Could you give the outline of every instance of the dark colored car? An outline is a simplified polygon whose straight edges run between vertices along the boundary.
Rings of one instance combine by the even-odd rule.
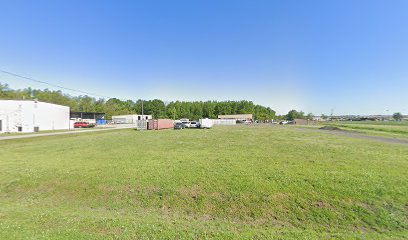
[[[85,122],[75,122],[74,124],[74,128],[90,128],[95,126],[96,125]]]
[[[183,123],[179,122],[177,122],[176,124],[175,122],[174,129],[184,129],[185,127],[185,125]]]

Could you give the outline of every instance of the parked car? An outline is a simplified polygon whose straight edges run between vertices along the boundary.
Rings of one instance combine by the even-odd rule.
[[[295,124],[295,122],[293,121],[282,121],[278,123],[281,125],[291,124]]]
[[[190,126],[191,122],[187,121],[182,121],[183,125],[184,123],[185,128],[190,128]]]
[[[95,126],[95,125],[90,123],[84,122],[75,122],[74,124],[74,128],[90,128]]]
[[[190,128],[200,128],[200,123],[198,122],[192,121],[190,124]]]
[[[184,124],[180,122],[176,122],[174,125],[174,129],[180,130],[185,128]]]

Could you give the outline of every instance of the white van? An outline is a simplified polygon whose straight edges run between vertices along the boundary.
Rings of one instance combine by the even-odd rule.
[[[211,119],[205,118],[206,119],[201,119],[199,120],[200,124],[200,128],[212,128],[213,126],[213,121]]]

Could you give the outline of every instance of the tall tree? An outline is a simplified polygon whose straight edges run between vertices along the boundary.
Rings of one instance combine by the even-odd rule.
[[[304,117],[304,112],[301,111],[299,112],[295,110],[291,110],[291,112],[290,110],[286,116],[287,120],[290,120],[291,121],[295,119],[303,119]]]
[[[401,121],[403,119],[403,115],[399,112],[397,112],[393,114],[393,118],[397,121]]]
[[[314,117],[313,113],[309,113],[304,117],[308,120],[312,120]]]
[[[141,114],[143,104],[144,114],[151,115],[155,118],[169,118],[173,119],[188,118],[193,120],[197,120],[201,118],[217,118],[218,115],[225,114],[253,114],[256,120],[270,120],[276,118],[276,113],[271,108],[255,104],[251,101],[241,100],[243,101],[194,101],[190,102],[182,101],[174,101],[166,104],[161,100],[157,99],[151,100],[142,100],[140,99],[135,102],[131,100],[124,101],[116,98],[112,98],[107,100],[103,99],[98,99],[88,96],[71,96],[60,91],[54,91],[47,89],[41,90],[28,88],[21,90],[16,90],[10,89],[8,85],[0,83],[0,99],[37,99],[41,101],[63,105],[71,107],[71,111],[98,112],[105,112],[109,120],[113,115],[134,114]]]

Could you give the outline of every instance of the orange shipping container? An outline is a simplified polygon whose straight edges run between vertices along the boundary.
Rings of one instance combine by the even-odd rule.
[[[166,129],[173,128],[174,126],[174,121],[170,119],[150,119],[148,122],[148,130],[155,130]]]

